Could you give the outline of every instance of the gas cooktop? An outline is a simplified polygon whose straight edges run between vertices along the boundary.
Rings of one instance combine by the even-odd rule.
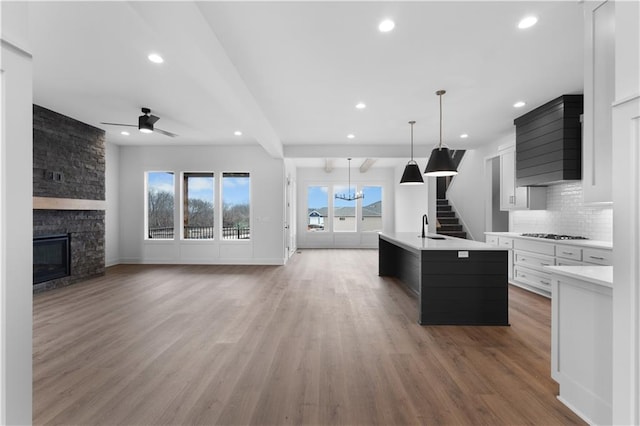
[[[524,233],[520,236],[529,237],[540,238],[556,240],[587,240],[588,238],[580,236],[563,235],[543,233]]]

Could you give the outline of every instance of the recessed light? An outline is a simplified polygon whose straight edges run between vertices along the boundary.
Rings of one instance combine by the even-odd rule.
[[[347,138],[352,139],[356,138],[355,137],[355,135],[353,134],[349,134],[348,133]]]
[[[461,138],[466,139],[464,138],[468,138],[468,134],[464,133],[465,134],[461,134],[460,137]]]
[[[519,101],[515,103],[512,105],[516,108],[520,108],[525,106],[526,104],[526,103],[522,101]]]
[[[128,136],[130,135],[130,133],[126,131],[121,131],[121,133],[120,131],[121,135]]]
[[[384,19],[386,20],[381,21],[378,27],[379,31],[382,32],[389,32],[393,30],[395,26],[395,22],[389,19]]]
[[[240,131],[234,131],[234,135],[237,136],[241,136],[242,134],[242,132]]]
[[[164,62],[164,60],[160,55],[155,53],[152,53],[148,55],[148,58],[151,62],[159,64]]]
[[[538,19],[537,17],[533,16],[527,16],[520,20],[518,24],[518,28],[521,29],[525,29],[529,28],[533,26],[537,23]]]
[[[354,106],[358,109],[364,109],[366,108],[366,104],[362,103],[364,102],[360,102]]]

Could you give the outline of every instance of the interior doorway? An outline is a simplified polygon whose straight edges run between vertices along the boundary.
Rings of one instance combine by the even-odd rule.
[[[486,158],[485,168],[487,177],[487,190],[490,195],[487,199],[486,208],[486,219],[485,228],[487,232],[509,232],[509,212],[500,210],[500,156]]]

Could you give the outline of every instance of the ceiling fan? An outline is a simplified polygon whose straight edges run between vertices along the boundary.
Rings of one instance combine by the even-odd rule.
[[[155,132],[163,134],[170,137],[175,137],[179,135],[157,128],[154,128],[154,125],[160,118],[151,114],[151,109],[144,107],[140,109],[144,115],[139,116],[138,121],[138,125],[118,123],[101,122],[101,124],[110,125],[132,127],[137,127],[140,132],[147,133],[151,133]]]

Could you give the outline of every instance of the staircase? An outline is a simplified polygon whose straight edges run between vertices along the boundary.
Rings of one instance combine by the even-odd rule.
[[[447,199],[437,199],[437,222],[438,220],[437,233],[440,234],[455,237],[466,239],[467,237],[466,232],[462,230],[462,225],[460,224],[455,212],[452,208]]]

